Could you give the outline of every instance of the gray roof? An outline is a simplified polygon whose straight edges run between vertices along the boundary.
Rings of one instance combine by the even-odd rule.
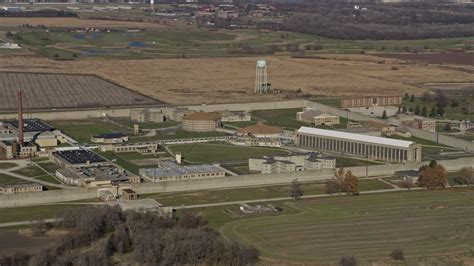
[[[160,163],[159,168],[153,168],[143,169],[142,172],[150,177],[170,177],[181,176],[189,174],[196,174],[211,173],[222,172],[223,170],[217,166],[211,165],[190,165],[182,166],[177,164],[173,162],[168,161]]]

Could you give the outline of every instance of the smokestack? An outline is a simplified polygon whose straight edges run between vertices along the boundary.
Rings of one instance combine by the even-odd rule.
[[[23,125],[24,127],[23,118],[22,97],[22,91],[18,91],[17,94],[17,99],[18,117],[18,121],[19,139],[19,145],[22,146],[23,146],[24,142],[24,138]]]

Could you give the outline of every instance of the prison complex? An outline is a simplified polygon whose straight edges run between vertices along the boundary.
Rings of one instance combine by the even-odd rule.
[[[421,145],[414,142],[387,138],[370,136],[339,131],[305,127],[301,127],[297,132],[296,143],[303,147],[342,153],[371,159],[397,163],[416,162],[421,162]]]

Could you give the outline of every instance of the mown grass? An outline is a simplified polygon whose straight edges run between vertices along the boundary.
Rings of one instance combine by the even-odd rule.
[[[16,163],[8,162],[0,162],[0,169],[9,169],[17,166],[17,164]]]
[[[45,172],[41,169],[36,166],[31,165],[14,171],[12,172],[14,173],[25,176],[30,177],[35,177],[45,175]]]
[[[58,217],[57,216],[60,212],[68,209],[81,207],[81,205],[63,204],[52,204],[50,205],[43,205],[27,207],[1,208],[0,209],[1,214],[0,217],[0,223],[4,223],[20,221],[27,221],[45,219]]]
[[[21,179],[5,174],[0,173],[0,185],[9,185],[18,184],[27,183],[27,181]]]
[[[303,110],[300,108],[293,108],[291,109],[283,109],[265,110],[253,111],[252,116],[257,119],[262,120],[269,125],[281,127],[288,130],[292,130],[300,128],[302,126],[310,126],[310,124],[296,120],[296,113]]]
[[[99,120],[81,120],[79,121],[50,121],[50,124],[56,128],[60,129],[62,131],[67,135],[71,137],[80,143],[91,143],[91,137],[98,134],[117,132],[127,133],[129,129],[122,127],[110,122]]]
[[[471,206],[474,202],[473,190],[449,190],[390,193],[356,196],[348,196],[297,201],[290,204],[302,212],[295,215],[287,215],[246,219],[225,224],[221,230],[225,237],[242,241],[257,247],[263,256],[278,261],[304,262],[317,264],[326,263],[336,263],[341,256],[354,255],[361,261],[389,259],[388,255],[393,248],[403,248],[407,257],[440,255],[450,253],[466,253],[472,248],[474,233],[471,229],[473,225],[474,210]]]
[[[202,163],[208,163],[223,162],[247,160],[251,157],[261,157],[265,155],[279,155],[288,154],[288,151],[278,148],[256,147],[249,147],[220,144],[205,144],[198,143],[194,144],[185,144],[169,145],[168,148],[175,154],[179,152],[182,154],[184,159],[191,162]]]
[[[274,198],[287,197],[291,197],[291,185],[289,184],[281,185],[243,188],[200,191],[177,193],[168,193],[148,194],[142,195],[142,198],[153,198],[163,204],[172,206],[191,205],[222,202],[227,202],[249,200],[262,200]],[[361,179],[359,182],[360,191],[368,191],[384,189],[392,189],[393,187],[376,179]],[[325,182],[306,182],[300,184],[305,196],[306,195],[311,195],[326,194],[326,187]]]

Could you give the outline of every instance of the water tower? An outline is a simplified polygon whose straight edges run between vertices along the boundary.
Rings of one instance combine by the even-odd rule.
[[[258,60],[256,64],[256,72],[255,93],[258,94],[265,94],[269,92],[269,86],[267,74],[267,67],[268,69],[267,62],[264,60]]]

